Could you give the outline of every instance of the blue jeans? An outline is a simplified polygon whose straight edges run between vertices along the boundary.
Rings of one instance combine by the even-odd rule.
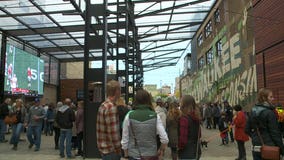
[[[6,124],[5,124],[3,119],[0,119],[0,142],[3,142],[5,139],[5,135],[7,128],[6,129]]]
[[[38,126],[29,126],[27,132],[27,137],[30,143],[31,144],[35,144],[37,150],[38,149],[40,148],[41,140],[41,132],[42,126],[40,125]]]
[[[261,155],[261,153],[260,152],[256,152],[252,151],[253,159],[254,160],[262,160]]]
[[[102,160],[120,160],[121,157],[119,157],[121,156],[113,152],[111,153],[110,153],[102,155]]]
[[[53,126],[54,122],[52,121],[47,121],[46,123],[47,127],[46,125],[47,130],[46,128],[46,134],[52,135],[53,133]]]
[[[23,124],[21,123],[17,123],[19,124],[13,124],[12,127],[12,135],[10,141],[11,144],[17,145],[19,141],[20,136],[23,126]]]
[[[65,149],[64,144],[65,138],[66,140],[66,151],[67,157],[71,157],[72,155],[71,151],[72,145],[71,141],[72,137],[72,129],[66,129],[62,130],[61,128],[60,133],[60,146],[59,144],[60,151],[60,155],[63,156],[64,156],[64,149]]]

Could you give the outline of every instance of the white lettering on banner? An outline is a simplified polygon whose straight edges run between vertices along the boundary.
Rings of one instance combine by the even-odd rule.
[[[30,77],[34,80],[37,80],[37,70],[33,69],[31,69],[31,71],[32,77]]]
[[[44,82],[44,72],[41,72],[40,75],[40,81]]]
[[[240,34],[236,33],[228,41],[224,43],[222,47],[223,49],[220,57],[214,57],[213,63],[211,67],[207,66],[200,70],[197,75],[190,78],[183,88],[186,94],[190,94],[197,98],[198,100],[202,100],[206,96],[208,96],[208,93],[215,89],[215,94],[218,88],[217,94],[222,94],[222,97],[226,95],[223,93],[228,93],[230,97],[225,97],[235,104],[239,103],[241,101],[245,99],[244,93],[248,94],[249,93],[255,93],[257,89],[256,76],[256,65],[254,64],[250,67],[245,70],[235,70],[238,72],[232,72],[228,77],[224,77],[225,74],[241,67],[242,63],[241,49],[240,42]],[[226,87],[226,89],[220,91],[220,87]],[[219,82],[221,78],[223,81]],[[231,82],[225,81],[230,80]],[[186,88],[189,86],[191,88]],[[215,85],[213,89],[213,85]]]
[[[223,75],[228,72],[230,71],[230,60],[229,62],[230,58],[229,46],[229,42],[226,42],[222,47],[223,49],[221,53],[222,55],[222,65]]]
[[[240,49],[240,45],[236,44],[240,41],[240,35],[241,34],[237,33],[231,38],[230,43],[230,51],[231,57],[230,55],[231,61],[231,70],[232,70],[239,67],[241,63]],[[237,57],[238,56],[240,57]]]
[[[256,72],[256,65],[254,65],[245,71],[234,80],[236,81],[232,81],[230,84],[228,93],[229,91],[230,95],[229,100],[232,104],[236,104],[238,103],[246,97],[244,96],[252,95],[252,93],[256,93],[257,91]]]
[[[38,76],[38,71],[34,69],[31,69],[31,71],[32,77],[31,75],[32,80],[37,80]],[[39,74],[40,78],[39,76],[40,80],[40,81],[44,82],[44,72],[40,72],[40,76]]]

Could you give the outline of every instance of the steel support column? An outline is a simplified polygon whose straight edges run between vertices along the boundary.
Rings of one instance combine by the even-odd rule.
[[[2,103],[4,99],[4,93],[5,77],[5,68],[6,50],[7,38],[6,34],[2,33],[1,46],[1,61],[0,65],[1,64],[0,68],[1,66],[0,71],[1,71],[0,76],[1,74],[0,78],[0,82],[4,82],[2,83],[0,83],[0,102]]]
[[[89,0],[87,0],[86,3],[85,35],[84,62],[84,103],[85,101],[84,110],[84,145],[84,157],[89,158],[100,158],[100,153],[97,147],[96,122],[97,115],[99,107],[106,97],[106,89],[107,77],[106,73],[107,63],[107,50],[108,38],[107,11],[107,7],[108,1],[104,0],[103,4],[91,4]],[[91,60],[90,50],[95,48],[102,50],[102,64],[101,68],[90,68],[89,66],[90,58]],[[103,16],[103,35],[94,35],[95,31],[90,28],[92,23],[91,21],[91,17],[95,17],[97,16]],[[99,41],[101,43],[95,43]]]

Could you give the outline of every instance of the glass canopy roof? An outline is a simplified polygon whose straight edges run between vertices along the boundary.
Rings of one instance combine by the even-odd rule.
[[[41,0],[5,0],[0,2],[0,29],[9,35],[15,37],[36,48],[42,52],[56,58],[61,62],[76,61],[82,61],[84,50],[84,20],[85,0]],[[180,58],[185,54],[190,52],[190,42],[205,17],[216,0],[131,0],[134,4],[134,15],[135,23],[138,29],[138,40],[140,43],[140,47],[144,69],[146,71],[172,65],[176,65]],[[125,0],[108,0],[108,9],[113,12],[117,11],[116,7],[117,3],[125,2]],[[108,16],[108,23],[115,23],[116,19],[115,15]],[[111,32],[109,34],[112,42],[116,43],[116,38],[115,33]],[[101,56],[98,50],[94,50],[89,56]],[[91,3],[103,3],[103,0],[91,0]]]

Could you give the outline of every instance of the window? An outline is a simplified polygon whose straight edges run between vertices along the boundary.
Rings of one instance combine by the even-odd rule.
[[[222,48],[222,43],[221,38],[220,40],[216,42],[216,52],[217,54],[215,55],[220,56],[221,56]]]
[[[211,34],[212,30],[212,24],[211,20],[210,20],[205,27],[205,37],[207,37]]]
[[[199,69],[203,68],[204,64],[204,57],[202,56],[198,61],[198,67]]]
[[[211,47],[207,52],[206,54],[207,64],[212,64],[213,60],[213,51]]]
[[[220,11],[221,10],[217,9],[214,14],[214,18],[216,23],[219,23],[221,21],[220,18]]]
[[[203,43],[202,32],[198,37],[197,42],[198,40],[198,46],[199,46]]]

